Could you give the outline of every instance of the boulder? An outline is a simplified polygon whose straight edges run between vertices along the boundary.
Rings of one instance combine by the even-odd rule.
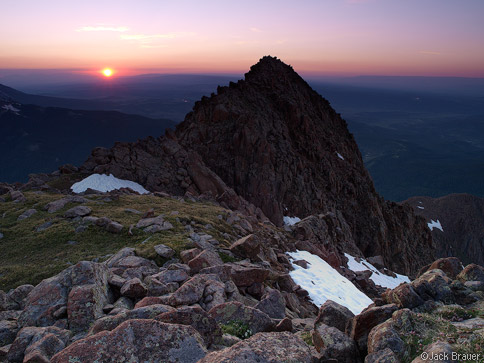
[[[230,275],[231,273],[231,278],[238,287],[248,287],[255,283],[262,283],[268,278],[270,271],[257,265],[253,264],[231,263],[227,264],[231,267]]]
[[[111,268],[113,267],[122,259],[129,256],[135,256],[135,249],[130,247],[125,247],[119,251],[103,263],[107,265],[107,266]]]
[[[169,312],[175,310],[170,306],[159,304],[154,304],[152,305],[139,307],[134,309],[130,311],[125,311],[118,314],[104,317],[97,320],[90,329],[89,334],[94,334],[98,333],[102,331],[110,331],[114,329],[124,322],[133,319],[153,319],[157,316],[164,313]]]
[[[26,219],[30,217],[36,213],[37,213],[37,210],[35,209],[28,209],[20,215],[19,216],[17,219],[17,221],[20,221]]]
[[[253,234],[244,237],[238,240],[231,245],[230,251],[237,255],[247,258],[254,259],[260,252],[260,241],[258,237]]]
[[[136,225],[136,228],[143,228],[148,227],[154,225],[163,225],[164,221],[163,215],[159,215],[158,217],[148,218],[144,218],[139,220]]]
[[[198,331],[204,340],[207,347],[209,347],[214,341],[218,341],[222,337],[222,332],[216,321],[204,310],[198,307],[182,307],[178,309],[163,313],[155,317],[155,320],[160,321],[165,323],[176,324],[189,325]]]
[[[140,299],[146,296],[148,290],[145,284],[138,278],[133,278],[125,282],[120,291],[121,295],[131,298],[136,299]]]
[[[222,265],[223,263],[219,255],[215,252],[209,250],[205,250],[188,262],[188,266],[190,267],[192,273],[197,273],[204,268],[213,266]]]
[[[434,269],[426,272],[415,280],[411,282],[412,287],[414,288],[417,294],[421,296],[425,300],[430,300],[430,299],[444,302],[445,303],[454,303],[454,297],[451,289],[449,285],[451,281],[443,271],[438,269]]]
[[[42,353],[42,355],[50,357],[52,352],[56,350],[60,346],[59,342],[51,337],[48,338],[42,342],[43,338],[53,335],[66,346],[72,333],[67,330],[52,326],[47,327],[27,327],[20,330],[10,348],[7,355],[8,362],[24,362],[25,356],[26,354],[30,354],[32,361],[36,350]]]
[[[386,349],[373,353],[370,354],[365,357],[365,363],[399,363],[400,361],[393,351],[391,349],[387,348]]]
[[[80,196],[68,196],[61,199],[51,202],[44,206],[44,210],[48,211],[48,213],[54,213],[63,208],[67,204],[71,202],[74,203],[85,203],[89,200],[85,198]]]
[[[433,343],[426,347],[424,351],[427,357],[437,357],[442,358],[437,360],[433,359],[423,359],[422,355],[419,356],[412,361],[412,363],[422,363],[426,362],[445,363],[456,363],[459,361],[452,359],[453,348],[447,343],[438,341]]]
[[[16,335],[19,330],[16,321],[6,320],[1,320],[0,323],[0,347],[3,346],[11,344],[15,339]]]
[[[373,328],[391,317],[394,311],[398,309],[395,304],[387,304],[389,305],[378,306],[365,309],[363,312],[353,318],[350,335],[352,339],[356,341],[360,352],[366,353],[367,349],[367,343],[368,335]]]
[[[299,338],[292,333],[284,332],[274,332],[272,333],[259,333],[245,340],[239,342],[228,348],[208,354],[205,358],[201,359],[198,363],[240,363],[259,362],[263,363],[276,362],[288,362],[309,363],[313,362],[311,353],[309,347]]]
[[[450,279],[456,279],[457,275],[463,270],[462,262],[456,257],[447,257],[445,258],[441,258],[435,261],[428,267],[427,271],[432,271],[430,270],[438,269],[442,270]]]
[[[25,300],[25,307],[19,318],[19,325],[23,327],[26,326],[45,326],[54,325],[56,320],[54,314],[59,308],[68,306],[69,297],[73,298],[70,307],[73,321],[77,321],[80,325],[74,324],[77,328],[81,329],[81,325],[90,323],[96,319],[102,312],[103,306],[107,303],[108,293],[108,272],[107,265],[86,261],[82,261],[68,268],[57,275],[48,279],[44,280],[33,289]],[[76,285],[76,289],[71,293],[71,288]],[[77,286],[88,286],[82,289]],[[84,303],[89,306],[83,306]]]
[[[266,314],[257,309],[250,307],[238,302],[232,301],[215,306],[209,311],[209,315],[214,318],[217,323],[222,325],[229,324],[232,322],[241,322],[246,323],[253,334],[260,332],[271,331],[275,329],[275,325],[271,318]]]
[[[312,338],[315,348],[321,355],[322,359],[330,360],[332,359],[344,363],[351,363],[360,362],[359,353],[355,342],[338,329],[334,327],[331,327],[321,323],[312,331]]]
[[[217,276],[212,274],[197,274],[185,283],[171,295],[169,299],[170,305],[174,306],[187,305],[191,305],[199,302],[203,297],[206,286],[216,281],[220,282]]]
[[[105,331],[75,342],[57,354],[51,359],[51,363],[62,363],[70,361],[81,362],[139,362],[174,362],[193,363],[197,362],[205,356],[207,352],[202,338],[198,332],[191,326],[164,323],[153,320],[135,319],[126,321],[111,332]]]
[[[186,271],[187,270],[181,269],[166,269],[154,275],[152,275],[152,278],[154,278],[162,283],[166,284],[175,282],[178,283],[182,283],[189,279],[190,277]]]
[[[255,306],[255,308],[265,313],[270,317],[276,319],[283,319],[285,316],[285,302],[284,298],[279,290],[272,289],[267,292],[262,298],[260,302]]]
[[[409,308],[411,309],[419,306],[423,304],[424,300],[415,291],[412,285],[407,283],[405,283],[400,285],[394,289],[385,293],[385,298],[387,302],[396,304],[400,308]]]
[[[193,248],[191,249],[185,250],[180,252],[180,256],[181,260],[185,263],[187,263],[194,258],[203,251],[198,248]]]
[[[331,300],[327,300],[320,308],[316,319],[314,324],[316,329],[316,325],[322,324],[339,329],[341,332],[345,332],[355,315],[347,308]]]
[[[156,254],[163,258],[170,258],[174,256],[175,252],[173,249],[163,244],[161,244],[154,246],[154,247]]]
[[[60,339],[55,335],[51,333],[49,333],[44,336],[31,344],[26,348],[23,362],[26,363],[49,363],[51,357],[66,347],[66,343]]]
[[[117,222],[113,221],[110,221],[105,227],[106,231],[110,232],[111,233],[121,233],[122,229],[123,229],[123,225]]]
[[[402,354],[405,349],[405,344],[397,332],[394,328],[393,320],[388,320],[378,325],[372,329],[368,337],[367,347],[370,354],[388,348],[393,352],[398,355]]]
[[[34,286],[29,284],[25,284],[17,287],[9,292],[7,295],[7,297],[12,304],[14,304],[10,307],[14,309],[12,310],[22,310],[25,306],[25,301],[27,297],[34,288]]]
[[[89,207],[85,206],[76,206],[66,211],[64,215],[65,218],[69,218],[82,217],[90,214],[91,213],[91,209]]]
[[[484,282],[484,267],[474,264],[469,264],[458,274],[457,279],[461,281],[461,282],[472,281],[479,281]]]

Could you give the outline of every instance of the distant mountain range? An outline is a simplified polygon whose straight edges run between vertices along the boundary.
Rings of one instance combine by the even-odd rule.
[[[118,141],[132,141],[151,135],[162,135],[167,127],[173,127],[175,122],[165,119],[153,119],[136,115],[131,115],[113,111],[89,111],[55,107],[42,107],[28,103],[47,104],[55,104],[76,105],[77,100],[66,100],[25,94],[1,85],[0,92],[0,123],[1,127],[0,140],[0,180],[8,182],[25,182],[29,173],[49,172],[56,170],[59,165],[67,163],[78,164],[82,163],[89,154],[92,148],[99,146],[111,146]]]

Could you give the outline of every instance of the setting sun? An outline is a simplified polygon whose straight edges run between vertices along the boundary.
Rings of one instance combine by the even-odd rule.
[[[102,72],[105,77],[110,77],[114,74],[113,73],[112,69],[108,68],[104,68]]]

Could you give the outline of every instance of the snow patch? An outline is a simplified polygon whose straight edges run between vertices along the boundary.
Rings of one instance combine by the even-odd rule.
[[[432,218],[430,223],[428,223],[428,226],[431,231],[435,228],[436,228],[442,231],[443,233],[443,229],[441,224],[439,220],[435,221]]]
[[[283,221],[284,225],[293,225],[301,221],[302,220],[298,217],[283,216]]]
[[[346,307],[356,315],[358,314],[369,305],[373,303],[371,299],[358,289],[347,279],[339,273],[321,258],[306,251],[298,251],[294,252],[289,252],[288,255],[295,260],[304,260],[309,264],[307,269],[295,264],[291,261],[294,270],[289,273],[294,282],[309,292],[309,296],[315,305],[320,306],[328,300],[332,300]]]
[[[417,208],[421,209],[425,209],[425,208],[421,206],[417,206]]]
[[[19,111],[20,113],[20,109],[17,108],[10,104],[5,104],[7,105],[3,105],[2,108],[8,111],[14,112],[14,113],[18,114]]]
[[[343,156],[338,152],[336,152],[336,153],[339,159],[340,158],[341,160],[345,160]]]
[[[93,174],[79,182],[76,183],[71,186],[71,190],[75,193],[81,193],[85,191],[89,188],[99,191],[103,192],[107,192],[118,189],[125,188],[129,188],[141,194],[145,194],[150,193],[139,184],[132,181],[119,179],[115,177],[111,174],[110,175],[98,174]]]
[[[356,259],[351,255],[344,253],[348,260],[348,268],[354,272],[359,271],[364,271],[368,270],[372,272],[370,279],[377,285],[387,288],[393,289],[402,283],[410,282],[408,276],[397,274],[395,273],[396,277],[389,276],[382,273],[375,267],[370,263],[364,259],[361,259],[361,262],[356,261]]]

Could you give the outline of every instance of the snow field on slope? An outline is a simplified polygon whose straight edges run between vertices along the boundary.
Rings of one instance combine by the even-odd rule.
[[[332,300],[346,307],[356,315],[373,302],[369,297],[359,290],[348,280],[321,258],[306,251],[287,252],[293,260],[304,260],[309,264],[307,269],[295,264],[291,261],[294,270],[289,273],[294,282],[299,285],[304,289],[308,291],[309,296],[315,305],[320,306],[328,300]]]
[[[395,272],[396,278],[384,274],[380,272],[377,268],[367,261],[363,259],[360,260],[363,262],[358,262],[354,257],[350,255],[345,253],[345,255],[348,259],[348,268],[354,272],[361,271],[369,270],[373,272],[370,278],[375,284],[383,287],[392,289],[396,287],[402,283],[411,282],[408,276],[397,274]]]
[[[118,189],[125,188],[129,188],[141,194],[145,194],[150,193],[146,189],[139,184],[135,182],[116,178],[112,174],[108,175],[100,174],[93,174],[79,182],[76,183],[71,186],[71,190],[75,193],[80,193],[85,192],[88,188],[102,192],[107,192]]]

